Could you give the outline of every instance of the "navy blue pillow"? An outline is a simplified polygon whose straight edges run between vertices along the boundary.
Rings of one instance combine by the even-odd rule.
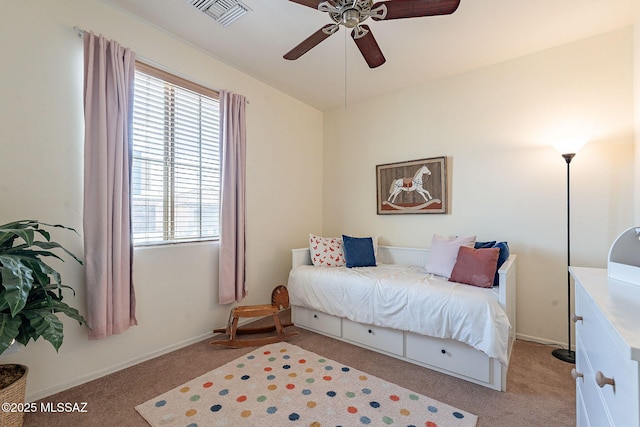
[[[477,241],[474,245],[475,249],[487,248],[491,248],[496,247],[500,249],[497,265],[496,274],[495,274],[493,286],[499,286],[499,275],[497,272],[505,261],[509,258],[510,250],[507,242],[499,242],[493,241],[479,242]]]
[[[475,250],[476,249],[487,248],[493,248],[496,243],[496,241],[478,242],[477,240],[474,245]]]
[[[346,268],[361,267],[376,266],[375,255],[373,245],[373,241],[371,237],[359,238],[343,235],[343,249],[345,254],[346,264]]]
[[[509,258],[510,252],[509,247],[507,242],[498,242],[492,247],[498,247],[500,250],[497,265],[497,269],[499,269],[505,261]],[[496,270],[496,274],[494,280],[494,286],[499,286],[499,276]]]

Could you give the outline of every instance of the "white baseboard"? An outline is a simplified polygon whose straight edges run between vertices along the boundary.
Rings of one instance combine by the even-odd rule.
[[[566,342],[562,343],[541,338],[528,335],[520,334],[516,334],[516,339],[520,340],[533,342],[545,345],[558,347],[562,348],[566,348]],[[572,350],[575,350],[575,346],[572,344]]]
[[[33,402],[82,384],[135,365],[196,343],[211,338],[217,334],[211,333],[207,333],[171,345],[157,350],[151,353],[114,365],[75,379],[40,391],[35,393],[27,394],[26,398],[26,402]],[[516,334],[516,339],[534,342],[546,345],[551,345],[565,348],[562,343],[522,334]],[[246,321],[240,324],[247,323]]]
[[[157,350],[151,353],[146,354],[112,366],[96,371],[84,376],[76,378],[70,381],[39,391],[35,393],[27,394],[25,398],[26,402],[33,402],[63,391],[121,370],[160,356],[201,341],[210,338],[218,334],[207,333],[171,345]]]
[[[96,371],[84,376],[76,378],[70,381],[32,393],[28,393],[25,397],[25,402],[33,402],[82,384],[135,365],[171,352],[207,339],[210,339],[218,334],[210,332],[170,345],[152,352],[109,367]],[[244,319],[239,322],[239,327],[256,320],[254,319]],[[227,327],[226,325],[219,327],[221,328]]]

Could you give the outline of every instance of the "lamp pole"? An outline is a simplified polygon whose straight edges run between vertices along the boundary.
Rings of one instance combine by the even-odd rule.
[[[570,256],[570,163],[576,153],[566,153],[561,155],[565,159],[567,166],[567,331],[568,345],[567,349],[557,349],[552,352],[553,356],[565,362],[575,364],[575,351],[571,350],[571,278],[569,270],[569,266],[571,265]]]

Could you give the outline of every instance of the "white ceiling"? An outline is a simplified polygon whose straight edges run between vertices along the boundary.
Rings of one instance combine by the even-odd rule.
[[[324,25],[332,22],[327,14],[287,0],[241,0],[253,10],[225,28],[184,0],[101,0],[106,3],[157,26],[199,47],[219,59],[252,76],[321,110],[329,110],[396,90],[464,72],[631,25],[637,15],[638,0],[462,0],[458,10],[452,15],[384,21],[366,21],[388,61],[377,69],[369,69],[344,27],[296,61],[285,60],[281,57],[304,39]]]

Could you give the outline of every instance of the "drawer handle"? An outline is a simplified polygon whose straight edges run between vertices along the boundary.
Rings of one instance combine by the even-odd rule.
[[[448,353],[447,352],[446,349],[441,349],[441,353],[444,354]]]
[[[371,334],[374,332],[370,329],[368,329],[368,333]]]
[[[571,371],[571,375],[574,380],[577,380],[578,378],[582,378],[585,376],[580,372],[578,372],[574,367]]]
[[[597,371],[595,377],[597,385],[602,388],[608,385],[615,387],[615,380],[612,378],[605,377],[604,375],[601,371]]]
[[[577,323],[579,321],[583,321],[583,316],[579,316],[572,312],[571,319],[574,323]]]
[[[318,319],[318,315],[316,314],[315,314],[312,316],[316,319]]]

